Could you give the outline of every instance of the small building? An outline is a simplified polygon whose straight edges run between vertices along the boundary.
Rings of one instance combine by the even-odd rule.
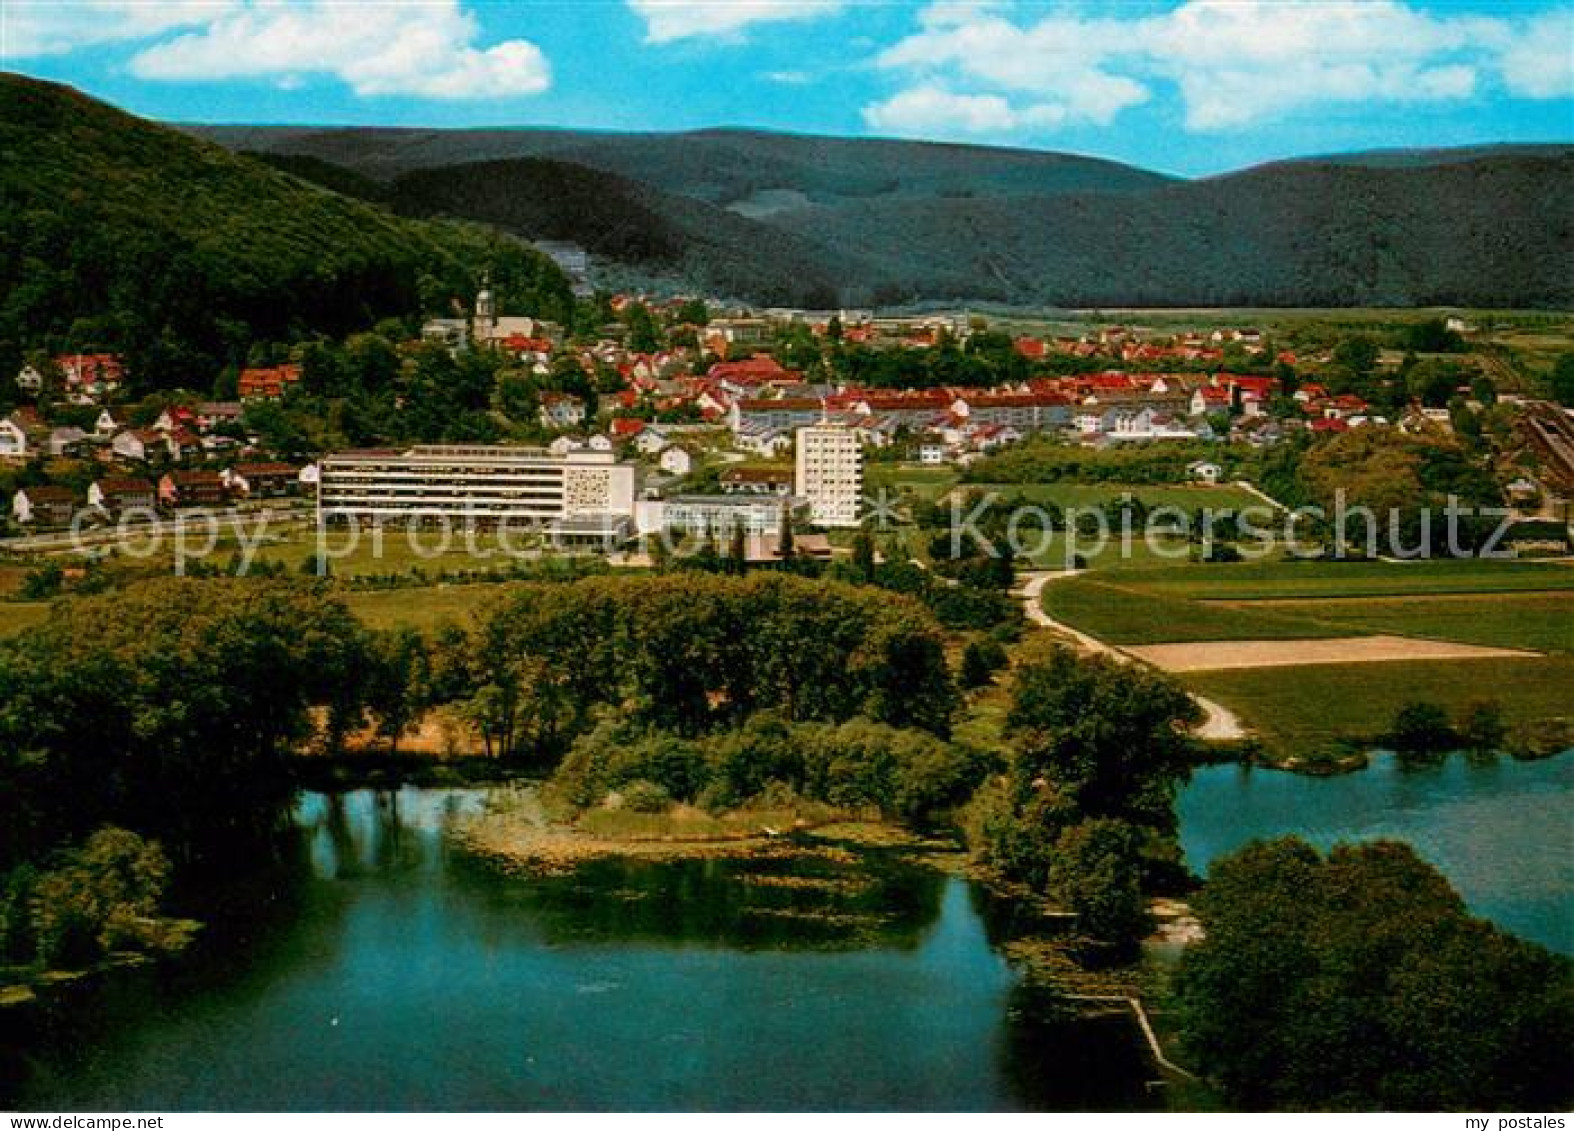
[[[63,426],[52,429],[47,440],[47,449],[50,456],[56,458],[74,457],[84,455],[89,447],[89,436],[83,429],[73,426]]]
[[[701,538],[706,537],[725,538],[740,530],[748,537],[779,530],[784,509],[792,521],[808,518],[808,506],[803,500],[733,495],[681,495],[666,500],[659,511],[659,528],[667,532]]]
[[[58,486],[31,486],[18,489],[12,501],[12,515],[17,522],[24,525],[63,526],[69,524],[76,509],[76,501],[73,492],[67,488]]]
[[[580,397],[566,393],[551,392],[541,395],[540,420],[544,426],[552,428],[573,428],[582,424],[586,417],[586,404]]]
[[[150,481],[134,478],[105,478],[90,484],[87,497],[89,506],[112,515],[124,513],[131,510],[152,510],[157,504],[157,490]]]
[[[1198,460],[1187,465],[1187,476],[1196,482],[1211,485],[1218,483],[1223,475],[1223,469],[1216,463],[1204,460]]]
[[[665,473],[676,476],[687,476],[693,470],[694,460],[690,452],[678,445],[671,445],[661,451],[657,461],[660,469]]]
[[[0,419],[0,457],[19,458],[25,457],[29,450],[29,439],[27,430],[19,422],[12,418]]]
[[[25,364],[15,377],[15,382],[19,390],[26,394],[35,396],[42,391],[44,383],[43,374],[34,366]]]
[[[212,506],[223,504],[227,498],[227,491],[223,477],[216,471],[173,471],[161,477],[158,488],[158,502],[167,507]]]
[[[254,499],[285,496],[294,492],[300,484],[300,469],[285,463],[240,463],[220,474],[228,494]]]
[[[301,365],[287,364],[273,367],[250,367],[242,370],[239,376],[237,390],[242,401],[259,399],[272,400],[282,398],[286,389],[299,381],[302,374]]]
[[[794,473],[792,468],[731,467],[720,474],[719,481],[722,492],[729,494],[762,495],[784,497],[792,493]]]

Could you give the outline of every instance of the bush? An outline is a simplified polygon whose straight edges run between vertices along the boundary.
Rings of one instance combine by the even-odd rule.
[[[1446,711],[1435,703],[1416,701],[1405,704],[1396,713],[1387,738],[1396,751],[1406,754],[1422,754],[1442,752],[1453,748],[1457,741]]]
[[[109,951],[146,942],[169,877],[169,864],[161,848],[126,830],[107,826],[94,833],[81,847],[62,852],[55,867],[39,876],[33,885],[29,902],[31,923],[40,961],[47,965],[85,966]]]
[[[635,780],[624,787],[621,792],[624,806],[631,811],[639,813],[665,813],[672,804],[672,797],[662,785],[643,780]]]
[[[1479,753],[1490,753],[1502,749],[1508,733],[1501,706],[1494,700],[1477,700],[1468,704],[1461,714],[1457,729],[1458,738],[1468,750]]]
[[[967,689],[976,689],[993,683],[995,673],[1007,665],[1008,660],[1006,652],[998,641],[986,638],[982,640],[970,642],[964,651],[959,676],[960,684]]]

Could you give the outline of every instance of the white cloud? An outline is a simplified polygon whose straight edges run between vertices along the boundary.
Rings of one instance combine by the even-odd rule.
[[[1024,128],[1061,125],[1066,115],[1064,108],[1053,104],[1015,106],[1003,96],[992,94],[958,94],[937,86],[921,86],[905,90],[883,102],[872,104],[864,109],[865,122],[874,129],[891,134],[929,137],[992,136],[1008,134]]]
[[[1547,12],[1528,21],[1505,39],[1497,57],[1505,85],[1513,94],[1534,99],[1574,98],[1574,12],[1566,7]]]
[[[482,48],[478,21],[455,0],[73,0],[44,4],[23,0],[0,0],[5,22],[6,54],[56,54],[96,43],[154,40],[130,59],[130,71],[139,78],[167,81],[267,80],[291,89],[308,78],[325,75],[341,80],[362,96],[402,95],[441,100],[497,98],[537,94],[551,86],[551,65],[536,45],[520,38]]]
[[[864,109],[872,126],[900,114],[943,116],[947,106],[958,128],[968,121],[1015,122],[1018,131],[1032,124],[1109,124],[1122,111],[1151,97],[1159,83],[1178,91],[1187,129],[1206,132],[1262,124],[1326,106],[1465,101],[1494,79],[1518,97],[1557,97],[1569,91],[1574,64],[1574,25],[1567,9],[1557,9],[1527,21],[1425,12],[1398,0],[1321,0],[1315,3],[1284,3],[1271,0],[1191,0],[1165,12],[1097,17],[1054,9],[1035,22],[1025,22],[999,3],[936,3],[920,14],[918,30],[876,56],[877,67],[906,78],[908,89]]]
[[[238,0],[3,0],[0,4],[0,57],[20,59],[65,54],[84,47],[149,39],[175,29],[208,23],[238,5]]]
[[[646,23],[646,42],[657,44],[695,38],[706,38],[731,42],[740,40],[745,29],[756,23],[807,20],[835,13],[845,6],[845,0],[627,0],[629,8]]]

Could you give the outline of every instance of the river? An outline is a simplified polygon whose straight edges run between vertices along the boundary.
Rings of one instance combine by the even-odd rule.
[[[299,858],[264,892],[236,891],[197,951],[171,966],[115,977],[68,1009],[52,1010],[0,1077],[0,1096],[30,1109],[528,1110],[533,1109],[1115,1109],[1154,1106],[1153,1069],[1129,1018],[1080,1019],[1025,989],[993,944],[986,897],[962,880],[896,861],[601,862],[564,878],[509,878],[447,849],[445,824],[484,802],[483,790],[409,790],[308,796],[301,802]]]

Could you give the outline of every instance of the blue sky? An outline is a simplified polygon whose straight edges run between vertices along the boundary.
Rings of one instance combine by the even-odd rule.
[[[919,4],[847,0],[0,0],[0,60],[5,68],[64,81],[149,118],[210,122],[454,126],[538,125],[631,130],[676,130],[725,125],[843,135],[898,136],[1070,150],[1184,174],[1208,174],[1279,157],[1379,147],[1574,140],[1574,5],[1553,3],[1279,2],[1244,0],[1051,4],[986,0]]]

